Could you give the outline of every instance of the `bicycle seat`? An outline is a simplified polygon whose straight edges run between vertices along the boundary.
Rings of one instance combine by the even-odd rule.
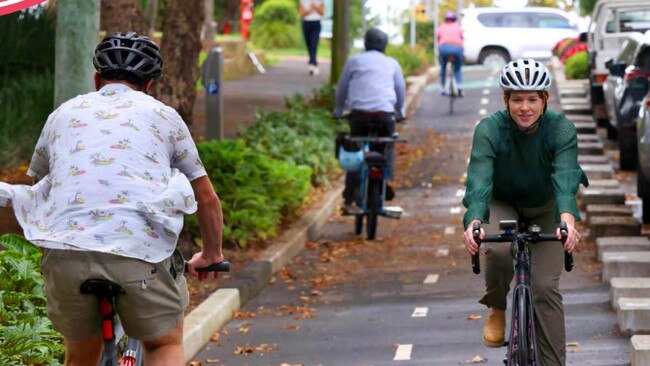
[[[387,161],[385,157],[380,152],[374,151],[369,151],[365,153],[364,157],[364,161],[369,165],[374,166],[387,164]]]
[[[80,292],[83,294],[92,294],[99,298],[105,299],[114,298],[121,294],[124,294],[125,292],[119,285],[113,282],[108,280],[94,279],[90,279],[83,282],[80,287]]]

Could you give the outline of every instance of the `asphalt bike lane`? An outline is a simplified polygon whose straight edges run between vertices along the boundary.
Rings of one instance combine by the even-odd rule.
[[[481,343],[481,330],[488,310],[477,302],[483,292],[483,278],[471,272],[469,256],[462,246],[463,185],[473,128],[480,119],[502,108],[503,103],[496,79],[497,71],[478,66],[465,66],[464,71],[464,97],[456,101],[453,115],[448,114],[447,101],[436,82],[427,86],[416,109],[400,132],[409,140],[408,147],[400,151],[396,197],[389,205],[400,205],[406,211],[400,221],[379,217],[377,240],[369,241],[353,233],[353,218],[334,214],[324,227],[318,240],[309,244],[293,261],[273,278],[259,296],[247,303],[194,359],[205,365],[305,365],[358,366],[381,365],[426,365],[444,366],[468,364],[502,365],[505,348],[486,348]],[[568,347],[567,364],[611,366],[629,364],[629,340],[618,335],[616,315],[609,307],[609,287],[599,281],[600,271],[593,260],[593,252],[576,253],[576,267],[572,273],[563,273],[561,286],[565,305]],[[560,109],[555,97],[551,102],[551,108]]]

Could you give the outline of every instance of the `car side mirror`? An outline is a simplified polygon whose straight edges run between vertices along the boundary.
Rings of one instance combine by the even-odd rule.
[[[610,74],[615,76],[622,77],[624,76],[627,65],[625,64],[612,64],[607,68],[610,70]]]
[[[611,58],[606,60],[604,66],[605,64],[605,67],[609,69],[613,63],[613,58],[612,60]]]
[[[579,34],[578,41],[581,42],[587,42],[588,38],[587,32],[582,32]]]

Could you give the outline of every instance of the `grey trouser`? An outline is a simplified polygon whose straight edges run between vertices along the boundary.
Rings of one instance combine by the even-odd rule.
[[[531,258],[531,284],[536,325],[538,352],[542,366],[564,366],[566,361],[565,330],[562,296],[559,290],[559,281],[564,262],[563,245],[559,242],[546,242],[529,246]],[[479,302],[487,306],[503,310],[507,309],[507,296],[514,273],[513,259],[510,253],[510,245],[506,243],[483,243],[486,258],[485,265],[486,294]],[[515,208],[501,201],[493,200],[489,203],[490,217],[490,224],[483,224],[486,235],[498,234],[500,220],[515,220],[521,216],[529,220],[533,224],[541,226],[543,233],[554,233],[558,225],[555,221],[555,200],[540,207],[532,208]]]

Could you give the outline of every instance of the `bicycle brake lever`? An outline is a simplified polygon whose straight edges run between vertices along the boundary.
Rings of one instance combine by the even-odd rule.
[[[480,262],[479,253],[478,251],[474,254],[472,254],[471,259],[471,264],[473,272],[473,273],[478,274],[480,273]],[[473,230],[472,234],[475,241],[478,244],[479,248],[481,243],[480,236],[480,222],[475,222],[473,226]]]
[[[573,254],[565,250],[564,253],[564,263],[565,271],[570,272],[571,272],[574,266]],[[566,222],[562,221],[561,220],[560,227],[560,232],[562,237],[561,241],[563,245],[566,241],[568,236],[568,228]]]

